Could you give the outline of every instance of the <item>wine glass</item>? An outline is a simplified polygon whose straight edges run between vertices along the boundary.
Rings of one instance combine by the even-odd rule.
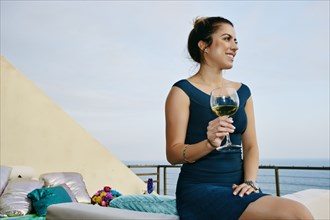
[[[236,89],[229,87],[220,87],[213,90],[212,91],[210,97],[210,103],[212,111],[218,116],[223,116],[227,117],[231,116],[235,114],[239,107],[239,98]],[[239,145],[233,145],[231,141],[229,135],[226,135],[226,143],[223,145],[216,148],[216,150],[220,151],[222,149],[228,147],[242,147]]]

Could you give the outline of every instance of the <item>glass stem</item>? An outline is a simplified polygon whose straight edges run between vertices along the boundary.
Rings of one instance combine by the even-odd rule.
[[[230,134],[226,135],[227,140],[225,145],[228,146],[232,145],[232,143],[230,139],[230,135],[228,135]]]

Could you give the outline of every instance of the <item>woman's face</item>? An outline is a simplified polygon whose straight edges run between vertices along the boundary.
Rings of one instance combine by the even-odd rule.
[[[212,39],[213,41],[211,45],[207,48],[205,50],[204,56],[205,60],[208,65],[216,66],[221,69],[229,69],[233,67],[233,62],[236,55],[238,49],[237,44],[236,34],[234,29],[231,25],[227,24],[221,24],[216,32],[212,35]]]

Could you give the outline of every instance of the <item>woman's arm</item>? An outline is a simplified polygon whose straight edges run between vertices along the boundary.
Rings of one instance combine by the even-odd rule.
[[[183,158],[183,152],[186,145],[185,140],[186,135],[189,116],[189,108],[190,102],[189,98],[181,89],[177,87],[173,87],[170,92],[167,98],[165,107],[166,125],[166,150],[167,160],[172,164],[184,163],[188,161],[193,162],[208,154],[215,149],[214,147],[218,143],[220,143],[228,132],[228,131],[233,132],[233,125],[229,122],[231,119],[218,118],[210,122],[207,131],[207,135],[210,141],[205,140],[195,144],[189,145],[186,149],[185,154],[185,158]]]
[[[183,152],[186,131],[188,122],[189,114],[189,99],[187,95],[180,89],[176,87],[172,87],[168,96],[166,100],[165,107],[166,131],[166,152],[167,160],[172,164],[183,163],[182,150]]]
[[[244,181],[256,181],[257,176],[258,172],[259,162],[259,152],[256,135],[254,112],[252,97],[250,97],[247,101],[245,109],[247,116],[247,127],[245,131],[242,136],[243,153],[244,173]],[[237,194],[244,197],[244,194],[249,194],[256,190],[244,183],[242,184],[233,186],[235,196]]]

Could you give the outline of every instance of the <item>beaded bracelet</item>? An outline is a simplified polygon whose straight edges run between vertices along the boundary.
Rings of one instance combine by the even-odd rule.
[[[193,163],[196,161],[188,161],[186,158],[186,152],[189,145],[187,145],[189,144],[185,145],[182,153],[183,159],[186,163]]]

